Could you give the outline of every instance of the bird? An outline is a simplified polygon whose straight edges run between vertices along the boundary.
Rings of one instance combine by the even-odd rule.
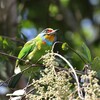
[[[22,62],[20,59],[22,59],[26,61],[26,62],[30,62],[32,59],[32,62],[34,62],[38,61],[39,57],[40,59],[42,55],[44,55],[46,50],[50,50],[52,46],[52,45],[55,40],[56,35],[54,34],[59,30],[57,29],[47,28],[45,29],[34,38],[31,40],[30,40],[24,44],[23,48],[21,50],[18,55],[18,59],[16,61],[14,72],[15,73],[14,77],[12,77],[8,84],[8,87],[12,88],[16,88],[15,87],[20,79],[23,73],[21,73],[21,72],[23,68],[22,67],[24,66],[21,66]]]

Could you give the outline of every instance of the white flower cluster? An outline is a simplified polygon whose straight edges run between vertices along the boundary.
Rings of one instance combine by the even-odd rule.
[[[64,58],[60,55],[56,53],[48,53],[42,57],[43,59],[43,63],[45,67],[45,68],[41,70],[39,76],[40,76],[39,79],[33,79],[32,83],[28,84],[24,89],[17,90],[14,92],[10,94],[8,94],[6,95],[11,97],[10,98],[9,100],[22,100],[23,97],[27,99],[25,100],[100,100],[100,88],[99,81],[96,77],[96,71],[91,70],[87,69],[85,74],[83,74],[84,72],[78,75],[76,72],[76,71],[72,65]],[[65,69],[66,68],[61,68],[59,63],[55,56],[59,57],[65,61],[70,67],[71,68]],[[81,81],[80,83],[79,78],[80,76]],[[25,90],[29,90],[28,92]]]
[[[43,63],[45,66],[46,67],[53,67],[51,66],[58,67],[59,65],[59,64],[56,60],[55,56],[54,56],[52,52],[52,54],[48,53],[42,57],[43,59]]]
[[[82,85],[85,95],[85,100],[99,100],[100,98],[100,85],[98,84],[98,80],[99,79],[95,78],[96,74],[96,71],[91,70],[87,70],[87,74],[81,76],[82,82],[83,80],[83,85]]]
[[[55,66],[56,68],[59,64],[55,61],[55,57],[51,55],[48,54],[43,57],[44,59],[44,65],[47,67],[42,71],[40,72],[41,76],[42,77],[38,80],[33,80],[33,84],[35,91],[35,92],[32,96],[30,93],[27,97],[28,99],[26,100],[68,100],[68,97],[71,93],[72,92],[70,88],[71,88],[72,84],[70,82],[71,78],[68,72],[64,71],[65,70],[61,71],[56,71]]]

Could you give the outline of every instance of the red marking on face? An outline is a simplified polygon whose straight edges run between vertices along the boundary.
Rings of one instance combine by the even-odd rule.
[[[47,33],[54,31],[52,30],[47,30]]]

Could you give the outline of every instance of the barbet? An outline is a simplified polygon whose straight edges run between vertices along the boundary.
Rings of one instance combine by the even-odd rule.
[[[39,58],[41,58],[42,55],[44,55],[46,50],[50,50],[50,47],[51,49],[53,43],[55,39],[55,34],[57,30],[58,29],[54,30],[51,28],[47,28],[45,29],[35,38],[25,43],[24,47],[22,48],[18,56],[18,59],[16,61],[15,69],[14,71],[16,75],[11,79],[8,85],[8,87],[13,88],[15,87],[19,80],[22,75],[21,70],[24,68],[20,68],[24,66],[21,66],[22,61],[19,59],[23,59],[27,61],[25,62],[30,62],[31,59],[35,64],[36,60],[37,62]]]

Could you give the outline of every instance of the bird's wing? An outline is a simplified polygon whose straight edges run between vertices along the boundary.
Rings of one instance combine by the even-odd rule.
[[[21,59],[25,58],[32,50],[35,44],[35,41],[33,40],[31,40],[26,43],[25,44],[23,48],[21,50],[18,56],[18,58],[19,58],[18,60],[17,58],[16,65],[17,67],[20,60],[19,60],[20,59]]]

